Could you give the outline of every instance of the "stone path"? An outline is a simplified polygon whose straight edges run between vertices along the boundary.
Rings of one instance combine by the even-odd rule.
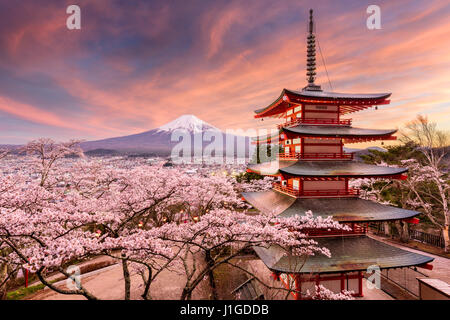
[[[379,289],[373,288],[374,289],[369,289],[367,285],[367,280],[363,278],[363,294],[364,296],[360,298],[356,298],[356,300],[395,300],[390,295]]]
[[[104,300],[124,300],[124,288],[125,284],[122,272],[122,266],[118,264],[111,266],[88,273],[81,276],[81,284],[91,293],[99,299]],[[159,300],[177,300],[180,298],[185,281],[185,275],[171,271],[165,270],[157,276],[151,287],[151,291],[152,299]],[[46,287],[46,288],[28,297],[27,300],[85,300],[85,297],[78,295],[68,295],[60,294]],[[132,300],[140,300],[144,289],[144,284],[141,276],[130,269],[131,287],[130,294]],[[193,299],[204,299],[208,296],[201,284],[193,293]],[[66,279],[55,284],[57,286],[66,289]]]

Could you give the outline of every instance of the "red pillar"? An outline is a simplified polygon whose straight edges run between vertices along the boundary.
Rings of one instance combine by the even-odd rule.
[[[302,178],[300,178],[300,188],[299,189],[301,190],[299,190],[302,194],[304,190],[304,179]]]
[[[28,283],[29,273],[28,269],[25,269],[25,285],[26,289],[28,287]]]
[[[341,280],[340,278],[341,282],[341,291],[342,293],[345,289],[345,274],[343,273],[341,273]]]
[[[359,271],[358,274],[359,291],[359,296],[362,297],[363,297],[363,275],[361,271]]]
[[[301,280],[302,280],[300,275],[296,275],[295,278],[295,289],[296,291],[295,296],[295,300],[302,300],[301,289]]]
[[[302,157],[304,154],[304,138],[301,138],[301,142],[300,140],[301,146],[301,151],[300,149],[301,153]]]

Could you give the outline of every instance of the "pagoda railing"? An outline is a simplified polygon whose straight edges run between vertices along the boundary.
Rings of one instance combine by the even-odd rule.
[[[279,155],[279,159],[282,160],[297,160],[301,159],[306,160],[319,160],[338,159],[342,159],[353,160],[353,153],[306,153],[290,152],[288,153],[284,152],[280,152]]]
[[[310,118],[306,119],[298,118],[278,125],[278,129],[295,126],[298,125],[302,124],[315,125],[332,125],[349,126],[353,123],[351,119],[343,119],[339,120],[335,119],[317,118]]]
[[[307,198],[308,197],[355,197],[359,196],[359,189],[355,189],[351,188],[347,190],[330,189],[320,190],[298,190],[291,188],[293,187],[284,186],[277,182],[273,184],[273,189],[291,196],[298,198],[303,197]]]
[[[367,223],[345,223],[343,224],[350,228],[349,230],[321,229],[305,229],[301,231],[304,232],[304,233],[311,237],[335,236],[338,235],[351,235],[366,234],[368,230],[368,226]]]

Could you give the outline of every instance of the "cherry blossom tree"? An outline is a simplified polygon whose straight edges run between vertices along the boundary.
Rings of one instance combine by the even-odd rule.
[[[450,252],[449,228],[450,222],[450,187],[448,174],[431,165],[426,166],[421,164],[416,159],[412,159],[402,161],[403,165],[409,168],[409,173],[408,179],[404,181],[404,185],[408,191],[407,203],[411,208],[419,210],[429,219],[432,224],[441,230],[444,239],[445,251]]]
[[[35,167],[39,170],[41,180],[40,181],[41,186],[43,186],[47,179],[50,171],[57,161],[71,155],[82,156],[83,153],[79,145],[81,141],[79,140],[71,140],[67,142],[62,142],[58,143],[51,139],[45,138],[31,141],[23,147],[21,151],[29,155],[36,155],[33,159],[37,162]]]
[[[353,295],[354,292],[352,291],[345,290],[339,293],[336,293],[328,289],[322,285],[315,286],[315,291],[311,294],[307,289],[307,294],[305,297],[306,299],[319,300],[354,300]]]
[[[429,121],[427,117],[421,115],[417,115],[416,119],[406,124],[405,128],[402,131],[401,140],[405,143],[411,143],[417,146],[425,157],[426,161],[426,165],[436,168],[442,167],[444,159],[448,153],[448,151],[450,136],[448,132],[438,129],[436,123]]]
[[[266,191],[272,189],[273,186],[273,182],[276,180],[272,177],[265,177],[262,179],[254,179],[248,182],[244,181],[240,184],[240,186],[239,190],[242,192],[257,192]]]
[[[123,159],[91,159],[82,157],[77,140],[59,144],[47,139],[39,139],[24,147],[26,154],[19,159],[4,158],[0,164],[6,168],[19,167],[0,177],[0,264],[15,272],[23,267],[35,273],[41,282],[58,293],[72,295],[81,295],[88,299],[97,299],[82,283],[73,289],[62,288],[51,283],[47,278],[49,272],[54,271],[70,277],[67,267],[75,261],[86,260],[96,256],[109,256],[121,264],[124,281],[124,299],[130,299],[131,283],[130,268],[143,276],[144,284],[142,298],[151,299],[151,284],[163,271],[182,272],[187,277],[181,299],[190,299],[195,288],[206,278],[214,291],[213,271],[220,265],[228,262],[242,251],[254,246],[278,245],[290,249],[288,253],[298,255],[329,254],[326,248],[321,248],[301,232],[305,228],[340,228],[339,224],[328,220],[314,220],[311,216],[279,219],[273,217],[248,215],[233,178],[229,176],[209,175],[204,172],[194,175],[182,173],[178,169]],[[8,282],[8,277],[2,276],[0,286]]]
[[[402,136],[402,141],[414,143],[424,156],[425,160],[421,163],[412,160],[405,162],[410,168],[415,177],[407,182],[414,196],[409,202],[413,207],[418,208],[420,207],[434,225],[441,229],[445,243],[445,251],[450,253],[450,203],[448,175],[448,165],[444,161],[448,155],[450,136],[448,132],[438,129],[436,123],[431,122],[424,116],[418,115],[415,120],[407,124]],[[439,205],[439,211],[431,210],[431,205],[425,198],[431,198]],[[419,170],[423,177],[428,177],[426,186],[421,182],[424,182],[423,178],[417,175],[414,170]],[[424,187],[419,189],[418,183]],[[430,190],[435,188],[435,192]],[[442,209],[442,214],[438,213]]]
[[[219,209],[202,216],[197,222],[186,225],[179,225],[177,231],[169,233],[166,239],[172,242],[183,251],[181,257],[186,276],[186,283],[180,299],[190,299],[194,289],[208,276],[213,292],[213,297],[218,298],[214,293],[214,280],[212,273],[220,264],[229,263],[234,258],[250,248],[257,246],[267,247],[271,245],[277,245],[287,250],[286,254],[305,256],[319,254],[330,256],[328,249],[319,247],[315,241],[308,238],[301,230],[314,228],[339,229],[345,228],[330,218],[326,219],[312,219],[312,212],[304,216],[297,216],[290,218],[279,218],[262,215],[251,216],[243,212],[239,212],[223,209]],[[197,257],[205,258],[206,263],[199,266]]]
[[[0,159],[3,159],[4,158],[8,155],[9,151],[9,150],[2,148],[0,148]]]
[[[449,227],[450,217],[449,208],[450,204],[448,166],[446,159],[448,155],[448,133],[438,129],[435,123],[429,122],[427,118],[419,115],[415,120],[407,124],[402,131],[401,141],[405,144],[388,148],[387,152],[374,152],[363,159],[369,162],[384,165],[399,166],[408,168],[408,179],[389,181],[364,179],[356,182],[362,185],[362,195],[372,200],[422,212],[426,218],[436,229],[441,231],[445,244],[445,250],[449,252]],[[409,241],[409,230],[407,222],[396,221],[395,225],[402,241]]]

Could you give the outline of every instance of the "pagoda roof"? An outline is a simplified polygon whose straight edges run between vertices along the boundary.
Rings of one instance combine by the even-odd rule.
[[[406,168],[389,167],[373,165],[355,161],[310,161],[300,160],[290,166],[280,167],[279,171],[282,173],[294,176],[319,177],[367,177],[374,176],[378,177],[399,175],[408,171]]]
[[[291,161],[282,161],[274,160],[276,161],[265,162],[257,164],[249,164],[247,167],[248,170],[262,175],[278,175],[279,173],[279,169],[282,168],[287,167],[293,164],[293,162]]]
[[[296,202],[296,198],[289,196],[273,190],[267,190],[269,191],[257,192],[245,192],[241,194],[245,199],[248,202],[254,207],[259,210],[262,214],[272,216],[278,215],[282,213],[288,209]],[[301,214],[305,212],[298,212]]]
[[[267,267],[273,272],[290,273],[329,273],[359,271],[366,271],[369,266],[376,265],[383,269],[405,267],[422,265],[431,262],[434,258],[401,249],[373,239],[367,236],[330,237],[315,238],[320,247],[324,247],[329,249],[331,253],[330,259],[324,255],[317,254],[309,257],[286,255],[286,251],[281,247],[277,245],[273,245],[267,248],[259,247],[254,247],[255,252]]]
[[[313,217],[319,217],[326,218],[330,216],[335,220],[341,222],[366,222],[383,221],[407,219],[416,216],[419,212],[408,210],[387,205],[383,205],[372,201],[359,198],[311,198],[297,199],[274,190],[260,192],[248,192],[242,194],[246,201],[265,215],[276,215],[280,217],[291,217],[297,215],[301,216],[311,209]]]
[[[388,104],[390,101],[386,99],[392,94],[390,93],[356,94],[347,93],[327,92],[319,90],[308,90],[296,91],[287,89],[283,89],[279,97],[272,103],[268,106],[254,111],[256,113],[255,118],[259,118],[273,116],[278,116],[286,111],[291,106],[303,104],[318,104],[337,105],[341,106],[340,110],[341,114],[346,114],[362,110],[370,107],[374,105]]]
[[[366,93],[362,94],[346,93],[331,92],[311,90],[307,90],[297,91],[289,90],[290,92],[302,97],[330,98],[337,99],[359,99],[368,100],[381,99],[385,99],[391,95],[391,93]]]
[[[398,130],[394,129],[368,129],[351,127],[339,126],[325,126],[303,125],[299,125],[294,127],[286,127],[282,129],[284,131],[288,133],[292,133],[297,134],[303,136],[314,136],[334,137],[339,138],[360,137],[364,138],[369,137],[385,136],[389,136],[393,134]]]

